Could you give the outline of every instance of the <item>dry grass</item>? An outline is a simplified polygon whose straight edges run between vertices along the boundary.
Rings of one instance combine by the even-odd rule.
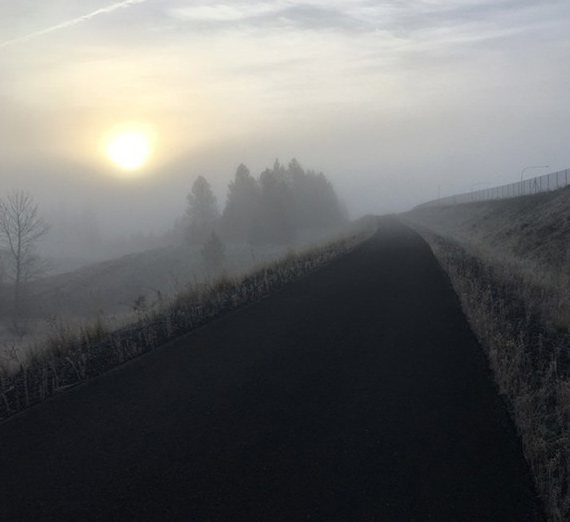
[[[10,346],[0,364],[0,419],[5,418],[64,389],[102,373],[196,328],[229,311],[258,299],[284,285],[308,274],[352,250],[375,230],[375,219],[361,220],[341,238],[297,251],[289,251],[282,259],[256,266],[250,271],[235,276],[223,275],[209,281],[194,281],[179,288],[177,292],[168,297],[158,294],[156,300],[150,303],[144,298],[136,300],[128,317],[122,316],[122,325],[117,327],[113,319],[99,314],[91,321],[80,324],[70,324],[55,318],[50,322],[51,334],[45,339],[28,348],[24,353]]]

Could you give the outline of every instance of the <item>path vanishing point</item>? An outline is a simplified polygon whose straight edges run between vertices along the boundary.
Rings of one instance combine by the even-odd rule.
[[[177,521],[200,522],[356,521],[519,522],[543,520],[521,446],[488,371],[485,358],[466,322],[449,281],[421,236],[392,218],[380,218],[378,232],[352,252],[306,278],[98,378],[47,401],[0,424],[0,521]]]

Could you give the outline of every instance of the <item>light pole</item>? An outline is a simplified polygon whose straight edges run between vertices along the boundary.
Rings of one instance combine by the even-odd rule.
[[[523,168],[521,172],[521,175],[520,180],[522,184],[522,182],[525,171],[532,169],[536,169],[551,168],[548,166],[528,166],[524,168]]]

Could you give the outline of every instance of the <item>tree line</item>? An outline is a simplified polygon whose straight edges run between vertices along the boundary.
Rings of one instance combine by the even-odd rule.
[[[221,213],[218,208],[216,198],[207,180],[202,175],[196,179],[187,198],[187,206],[184,218],[185,239],[191,244],[198,245],[213,241],[257,245],[271,244],[284,245],[292,243],[302,231],[333,228],[339,225],[347,219],[346,212],[339,200],[333,186],[323,173],[305,169],[293,158],[286,167],[276,160],[272,168],[265,169],[256,180],[245,165],[241,164],[237,169],[233,180],[229,183],[226,203]]]
[[[187,197],[187,208],[181,226],[186,240],[190,245],[202,245],[202,254],[208,266],[216,270],[222,267],[224,259],[224,243],[247,243],[251,245],[285,245],[293,243],[303,231],[335,228],[348,218],[332,185],[324,174],[305,169],[293,158],[286,167],[276,160],[272,168],[266,168],[256,179],[244,164],[238,166],[233,180],[229,183],[227,197],[223,211],[219,210],[215,196],[208,181],[201,175],[195,180]],[[24,191],[14,191],[0,198],[0,303],[10,308],[8,315],[17,322],[22,313],[25,300],[24,295],[27,284],[47,271],[46,261],[37,254],[38,240],[47,233],[50,227],[38,211],[38,206],[31,195]],[[177,231],[171,231],[172,238],[177,237]]]

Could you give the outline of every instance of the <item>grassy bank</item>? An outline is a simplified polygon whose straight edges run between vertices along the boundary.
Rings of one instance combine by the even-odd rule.
[[[542,498],[551,521],[562,522],[570,519],[570,283],[568,271],[568,239],[570,232],[570,191],[565,189],[558,192],[509,200],[416,210],[406,215],[406,219],[427,239],[443,267],[447,271],[473,329],[485,350],[500,391],[509,407],[523,443],[525,454],[533,472],[538,491]]]
[[[291,251],[279,260],[257,267],[239,276],[222,276],[207,282],[189,284],[170,297],[162,297],[150,307],[144,299],[136,304],[133,323],[114,329],[103,315],[77,328],[63,323],[54,323],[51,335],[42,342],[30,347],[25,355],[16,351],[8,352],[0,370],[0,420],[8,417],[54,394],[105,372],[152,349],[193,330],[230,311],[260,298],[290,282],[303,277],[353,249],[375,230],[375,219],[362,219],[343,236],[324,244],[297,251]]]

